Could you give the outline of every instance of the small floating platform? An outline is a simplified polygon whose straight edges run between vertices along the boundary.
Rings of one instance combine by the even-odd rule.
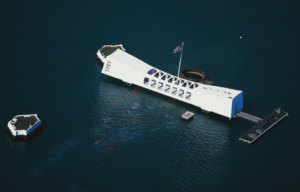
[[[21,137],[25,139],[26,139],[41,126],[41,121],[38,117],[37,114],[31,114],[27,115],[18,115],[8,122],[8,129],[14,140],[17,137]]]
[[[241,137],[240,136],[239,140],[249,144],[251,144],[255,141],[270,129],[278,123],[285,117],[288,116],[288,113],[283,111],[279,108],[277,109],[276,109],[269,115],[263,119],[260,119],[258,118],[242,112],[239,116],[239,114],[236,115],[239,117],[241,117],[257,123],[254,127],[247,132]]]
[[[194,115],[194,113],[187,111],[181,115],[181,119],[186,120],[187,120],[187,121],[192,119]]]

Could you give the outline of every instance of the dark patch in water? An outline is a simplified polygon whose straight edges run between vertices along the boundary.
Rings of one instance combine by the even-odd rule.
[[[107,135],[105,134],[103,134],[103,138],[99,140],[96,142],[95,143],[96,146],[99,142],[103,142],[107,137]]]
[[[124,141],[121,140],[111,145],[108,149],[108,151],[112,150],[113,149],[118,145]]]

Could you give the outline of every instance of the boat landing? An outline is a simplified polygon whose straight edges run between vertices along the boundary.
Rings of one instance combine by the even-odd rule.
[[[237,116],[243,118],[257,123],[256,125],[242,136],[239,139],[239,140],[249,144],[251,144],[255,141],[270,129],[278,123],[285,117],[288,116],[288,113],[283,111],[279,108],[277,109],[276,109],[269,115],[263,119],[260,119],[258,118],[242,112],[241,114],[237,114]]]

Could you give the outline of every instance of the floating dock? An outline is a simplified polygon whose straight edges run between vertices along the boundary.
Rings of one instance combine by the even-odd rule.
[[[277,109],[276,109],[269,115],[263,119],[253,116],[243,112],[239,112],[237,115],[238,117],[249,120],[253,122],[257,123],[254,127],[247,132],[241,137],[240,136],[239,140],[249,144],[251,144],[255,141],[270,129],[282,120],[283,118],[288,116],[288,113],[283,111],[279,108]]]
[[[25,140],[34,132],[41,127],[41,121],[38,117],[37,114],[30,114],[26,115],[18,115],[8,122],[8,129],[14,140],[17,137],[21,137],[25,139]]]
[[[181,115],[181,119],[186,120],[187,121],[192,119],[194,115],[194,113],[187,111]]]

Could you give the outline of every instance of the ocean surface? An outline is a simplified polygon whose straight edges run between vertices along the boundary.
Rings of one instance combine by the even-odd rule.
[[[300,183],[299,121],[300,93],[298,82],[300,74],[300,2],[296,0],[281,1],[277,0],[229,1],[214,0],[206,1],[182,1],[178,0],[160,1],[20,1],[1,0],[0,5],[1,29],[0,66],[0,191],[44,192],[51,191],[89,192],[104,191],[139,191],[143,192],[164,191],[299,191]],[[96,52],[104,45],[123,44],[129,53],[151,65],[176,76],[180,54],[172,51],[184,41],[182,68],[196,68],[205,72],[216,85],[244,91],[244,112],[263,118],[279,106],[290,115],[252,145],[248,145],[237,140],[254,125],[241,119],[229,119],[215,114],[204,114],[200,109],[190,105],[135,86],[129,87],[119,80],[101,74],[102,65],[95,59]],[[37,113],[42,120],[43,128],[29,140],[12,139],[6,129],[8,121],[16,115]],[[188,110],[196,114],[191,122],[180,121],[180,115]],[[96,145],[95,141],[105,138]]]

